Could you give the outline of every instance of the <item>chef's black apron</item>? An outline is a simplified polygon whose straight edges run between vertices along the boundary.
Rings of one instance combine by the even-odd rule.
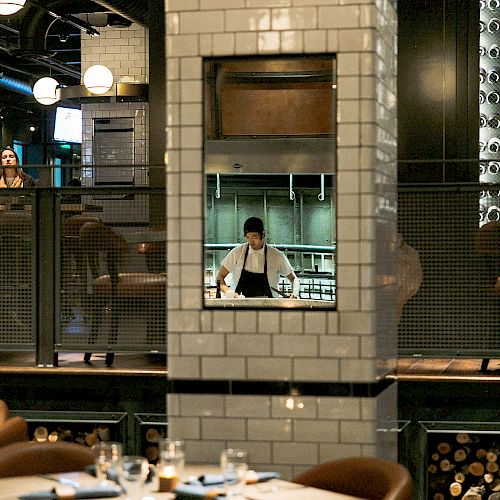
[[[272,294],[267,277],[267,244],[264,248],[264,273],[255,273],[245,270],[245,266],[249,251],[250,245],[247,245],[241,275],[235,290],[237,294],[242,294],[246,297],[265,297],[272,298]]]

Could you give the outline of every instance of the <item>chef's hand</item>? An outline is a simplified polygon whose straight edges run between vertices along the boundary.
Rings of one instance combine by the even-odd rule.
[[[293,293],[288,297],[291,299],[297,299],[298,297],[294,294]]]

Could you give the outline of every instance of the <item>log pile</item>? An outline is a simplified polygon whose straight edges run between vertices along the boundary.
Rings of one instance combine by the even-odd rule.
[[[444,435],[446,439],[441,435],[429,438],[427,468],[428,498],[434,500],[500,500],[500,441],[495,442],[492,435],[472,434],[464,432],[454,434]]]

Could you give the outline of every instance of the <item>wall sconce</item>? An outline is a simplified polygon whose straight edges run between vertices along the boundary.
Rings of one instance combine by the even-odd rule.
[[[113,77],[112,73],[106,66],[100,65],[94,65],[87,69],[84,74],[83,81],[84,85],[87,89],[89,91],[94,94],[104,94],[110,89],[113,84]]]
[[[26,0],[0,0],[0,15],[8,16],[17,12],[25,5]]]
[[[59,100],[56,90],[59,86],[59,82],[51,77],[43,77],[36,82],[33,87],[33,94],[36,100],[40,103],[44,105],[49,105],[53,104]]]

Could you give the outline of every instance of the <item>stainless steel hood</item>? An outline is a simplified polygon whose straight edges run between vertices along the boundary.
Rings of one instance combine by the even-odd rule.
[[[204,156],[205,172],[209,174],[223,174],[284,173],[334,173],[336,169],[336,140],[329,138],[289,138],[258,139],[205,140]]]

